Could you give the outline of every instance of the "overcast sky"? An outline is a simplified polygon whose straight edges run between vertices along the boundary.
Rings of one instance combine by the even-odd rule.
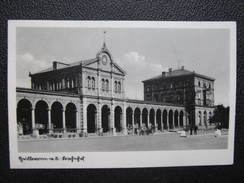
[[[229,63],[230,65],[229,32],[227,29],[133,29],[124,28],[122,29],[113,29],[109,28],[105,29],[79,28],[17,28],[17,51],[16,55],[17,73],[17,86],[22,87],[30,87],[30,79],[28,75],[29,72],[34,73],[51,66],[54,60],[68,63],[81,60],[82,59],[95,58],[97,53],[101,48],[103,41],[103,31],[106,30],[106,43],[115,61],[127,72],[126,81],[126,97],[134,99],[143,99],[143,86],[141,81],[155,76],[171,67],[175,69],[185,65],[185,69],[209,76],[215,78],[215,104],[220,104],[229,105]]]

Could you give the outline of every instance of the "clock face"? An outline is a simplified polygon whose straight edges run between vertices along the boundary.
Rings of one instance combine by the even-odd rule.
[[[105,66],[106,64],[108,59],[106,55],[103,55],[102,58],[102,62]]]

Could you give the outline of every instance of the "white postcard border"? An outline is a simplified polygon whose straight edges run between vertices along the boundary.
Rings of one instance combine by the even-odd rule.
[[[235,111],[236,91],[236,22],[174,22],[168,21],[164,22],[146,21],[69,21],[19,20],[9,20],[8,23],[8,114],[10,157],[10,167],[13,168],[117,168],[140,167],[157,167],[180,166],[191,166],[214,165],[228,165],[233,164],[234,148]],[[222,150],[193,150],[163,151],[109,152],[88,152],[48,153],[19,153],[17,147],[17,141],[16,106],[16,27],[63,27],[104,28],[150,28],[203,29],[230,29],[230,114],[230,122],[228,141],[228,149]],[[84,157],[84,160],[78,162],[54,161],[20,161],[18,157],[28,157],[28,156],[48,158],[57,156],[60,157],[65,156]]]

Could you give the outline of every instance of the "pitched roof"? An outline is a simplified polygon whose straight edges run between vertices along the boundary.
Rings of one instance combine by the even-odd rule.
[[[167,78],[176,77],[180,76],[193,75],[204,78],[211,80],[215,80],[215,79],[204,75],[198,74],[193,71],[190,71],[183,68],[184,69],[180,68],[182,69],[178,69],[167,72],[162,72],[162,74],[156,76],[145,80],[141,82],[146,82],[148,81],[155,80],[163,78]]]
[[[82,65],[85,66],[93,62],[97,61],[96,57],[95,59],[92,59],[82,60],[70,63],[65,63],[57,62],[57,69],[55,69],[54,70],[53,65],[49,67],[48,68],[37,72],[32,74],[32,75],[34,74],[38,74],[48,72],[55,70],[58,70],[71,67]]]

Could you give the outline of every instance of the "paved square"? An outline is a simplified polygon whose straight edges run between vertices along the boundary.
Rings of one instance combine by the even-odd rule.
[[[212,134],[204,135],[200,135],[184,137],[179,137],[179,135],[175,133],[170,133],[166,134],[158,134],[146,136],[112,136],[92,137],[72,139],[54,139],[42,140],[20,141],[18,142],[18,146],[19,152],[91,152],[122,151],[140,151],[169,150],[186,150],[221,149],[226,149],[228,146],[228,136],[226,135],[217,138]]]

